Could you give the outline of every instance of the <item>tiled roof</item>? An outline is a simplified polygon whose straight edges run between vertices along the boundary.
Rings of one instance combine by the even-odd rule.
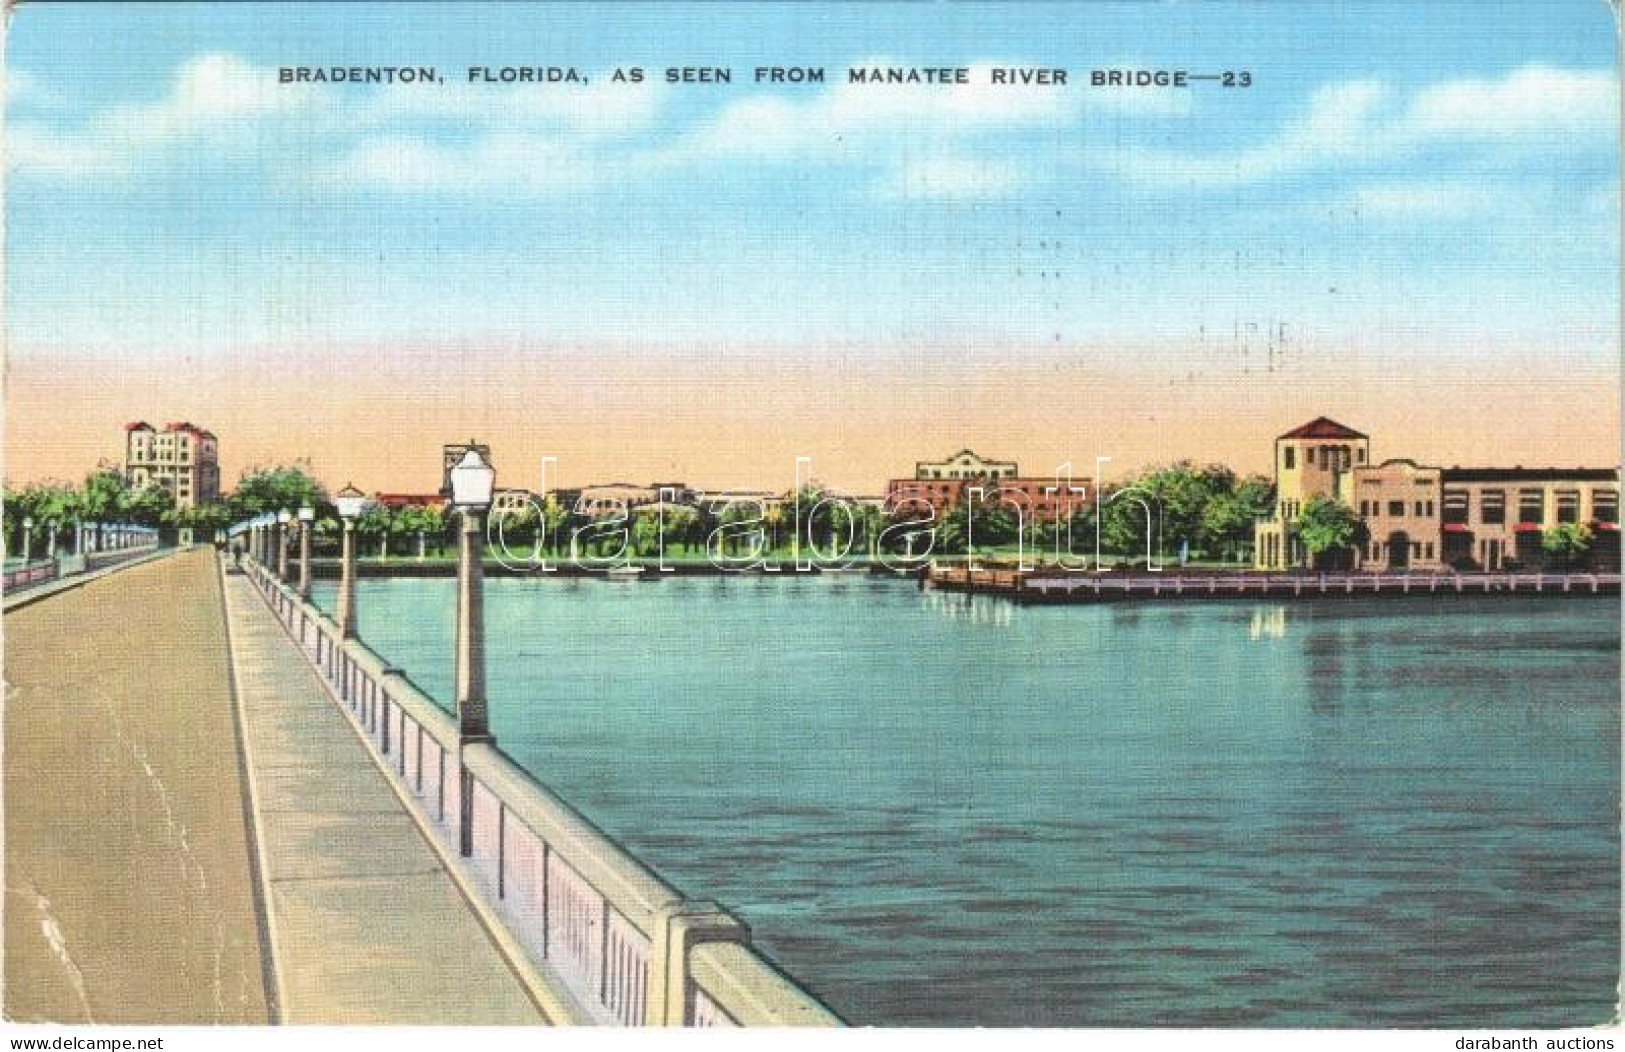
[[[1363,439],[1369,437],[1364,434],[1347,427],[1326,417],[1322,416],[1283,434],[1279,438],[1310,439]]]

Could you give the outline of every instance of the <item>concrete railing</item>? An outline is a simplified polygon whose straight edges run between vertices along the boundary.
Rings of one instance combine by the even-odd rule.
[[[455,720],[403,674],[358,640],[341,640],[338,625],[259,564],[245,559],[250,578],[293,640],[302,648],[372,751],[451,856],[461,855],[463,871],[535,973],[526,980],[558,995],[568,1022],[631,1026],[840,1025],[840,1018],[751,949],[746,925],[711,903],[687,899],[490,743],[459,743]],[[471,850],[462,856],[465,822]]]
[[[155,534],[150,539],[118,548],[107,548],[90,551],[85,556],[86,570],[100,569],[144,556],[154,551],[159,547],[158,539]]]
[[[1378,572],[1284,574],[1256,572],[1205,574],[1171,569],[1167,572],[1101,572],[1057,573],[1051,569],[1024,572],[993,568],[973,573],[961,566],[944,566],[932,568],[927,580],[940,587],[987,592],[1036,600],[1061,597],[1139,598],[1158,597],[1262,597],[1385,594],[1489,594],[1564,593],[1601,594],[1619,591],[1621,574],[1597,572],[1535,573],[1531,572],[1459,573],[1449,571],[1404,573]]]
[[[12,593],[41,585],[59,579],[59,564],[55,558],[41,560],[31,561],[23,565],[5,570],[3,580],[0,584],[0,591]]]

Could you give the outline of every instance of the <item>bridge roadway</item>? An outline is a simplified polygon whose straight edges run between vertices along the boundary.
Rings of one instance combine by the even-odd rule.
[[[199,549],[128,569],[7,616],[5,1013],[10,1019],[60,1022],[535,1023],[546,1021],[481,920],[305,661],[242,576],[220,574],[213,553]]]

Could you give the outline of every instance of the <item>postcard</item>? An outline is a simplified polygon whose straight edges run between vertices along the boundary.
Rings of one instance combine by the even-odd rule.
[[[896,1028],[1449,1032],[1459,1048],[1611,1048],[1621,969],[1619,12],[1602,2],[1300,3],[53,3],[8,4],[5,34],[4,1019],[29,1040],[87,1023],[122,1041],[140,1024]]]

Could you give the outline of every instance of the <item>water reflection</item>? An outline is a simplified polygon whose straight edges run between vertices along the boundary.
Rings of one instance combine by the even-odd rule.
[[[1276,640],[1284,638],[1286,634],[1287,612],[1285,605],[1255,607],[1252,611],[1249,627],[1249,639],[1255,642],[1266,640]]]
[[[1009,600],[977,594],[929,589],[919,594],[924,608],[934,614],[949,621],[960,621],[975,625],[1007,627],[1014,623],[1020,608]]]

